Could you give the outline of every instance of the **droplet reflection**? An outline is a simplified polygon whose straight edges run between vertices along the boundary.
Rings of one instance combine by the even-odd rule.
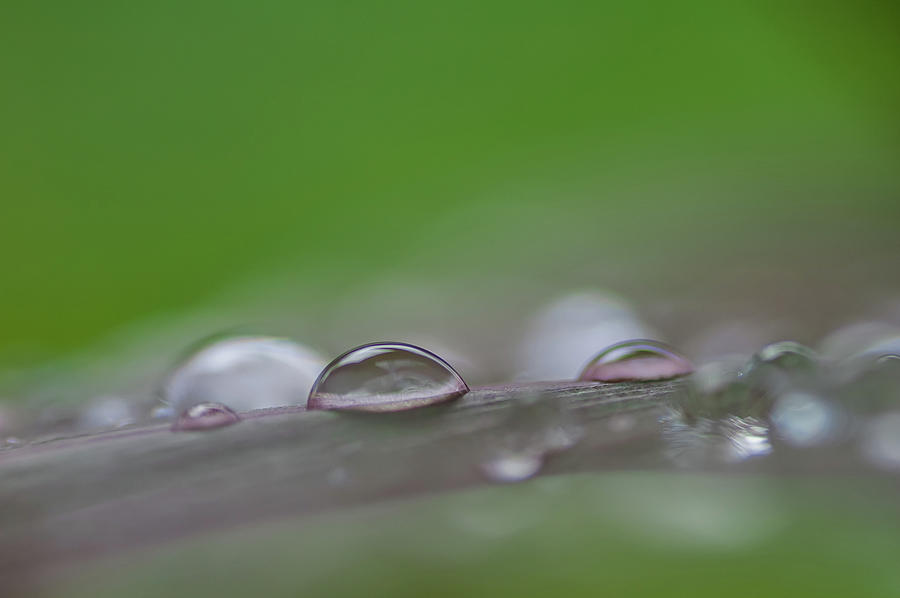
[[[578,379],[586,381],[616,382],[629,381],[644,381],[663,380],[686,375],[693,372],[693,366],[686,358],[679,354],[672,348],[660,342],[651,340],[633,340],[625,342],[618,343],[604,350],[585,367]]]
[[[307,407],[313,409],[348,410],[382,412],[407,410],[440,403],[458,398],[468,391],[468,387],[456,371],[441,358],[421,348],[403,343],[372,343],[355,348],[336,358],[322,371],[310,392]]]

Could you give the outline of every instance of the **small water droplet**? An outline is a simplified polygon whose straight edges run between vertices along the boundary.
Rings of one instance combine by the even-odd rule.
[[[811,349],[801,344],[791,341],[781,341],[766,346],[755,354],[742,372],[741,376],[745,383],[761,391],[773,394],[781,394],[796,386],[810,383],[814,380],[819,361],[817,354]]]
[[[834,439],[840,425],[840,417],[835,408],[819,396],[807,392],[796,391],[787,393],[776,401],[770,417],[780,437],[790,444],[800,447],[809,447],[819,445]]]
[[[868,461],[877,467],[890,470],[900,471],[900,411],[893,411],[870,419],[865,426],[861,439],[861,451]]]
[[[768,365],[777,367],[786,370],[810,370],[816,367],[818,360],[818,356],[812,349],[794,341],[781,341],[765,346],[753,356],[749,369],[753,369]]]
[[[468,387],[459,375],[447,362],[430,352],[418,347],[403,343],[371,343],[353,349],[336,358],[321,373],[310,391],[307,406],[310,409],[352,410],[378,412],[398,411],[433,405],[458,398],[468,391]]]
[[[831,359],[840,360],[851,358],[867,351],[874,347],[889,346],[892,339],[900,339],[900,329],[886,322],[872,321],[863,321],[842,327],[828,334],[819,344],[821,354]]]
[[[492,481],[511,482],[530,478],[540,470],[546,457],[571,449],[581,438],[583,430],[558,401],[531,394],[512,398],[502,405],[502,427],[486,441],[486,456],[481,466],[483,473]]]
[[[585,367],[578,379],[586,381],[618,382],[629,381],[644,381],[663,380],[686,375],[694,371],[692,364],[672,348],[660,342],[651,340],[632,340],[613,345],[604,350]]]
[[[177,419],[173,426],[173,430],[182,431],[214,429],[237,423],[240,419],[237,414],[225,405],[218,403],[202,403],[190,407]]]
[[[4,448],[17,448],[24,445],[23,440],[17,437],[13,436],[5,437],[4,444]]]
[[[628,339],[652,336],[654,332],[643,323],[626,301],[612,294],[602,291],[581,291],[564,295],[543,308],[531,319],[515,355],[516,380],[525,381],[570,379],[577,375],[579,366],[595,355],[598,348]]]
[[[235,337],[214,343],[195,353],[173,372],[166,385],[165,396],[175,413],[183,413],[189,406],[205,403],[221,403],[238,412],[289,405],[302,405],[313,383],[325,362],[319,355],[307,348],[285,339],[270,337]]]
[[[481,464],[481,468],[486,477],[494,481],[505,483],[519,482],[533,477],[541,468],[543,464],[543,457],[540,453],[530,452],[500,454]]]

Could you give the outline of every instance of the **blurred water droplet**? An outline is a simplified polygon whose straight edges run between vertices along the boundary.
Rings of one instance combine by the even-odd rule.
[[[496,455],[491,459],[481,464],[481,468],[486,477],[496,482],[509,483],[522,481],[532,477],[539,471],[543,463],[543,455],[530,452],[521,452]]]
[[[631,340],[613,345],[605,349],[587,364],[578,380],[610,382],[663,380],[690,374],[693,370],[692,364],[672,348],[660,342],[651,340]]]
[[[137,421],[137,409],[130,401],[120,397],[100,397],[91,401],[80,413],[77,424],[81,430],[95,430],[112,429],[131,425]]]
[[[309,409],[325,409],[381,412],[406,410],[436,404],[455,399],[468,392],[468,387],[456,371],[441,358],[421,348],[403,343],[372,343],[355,348],[339,356],[324,369],[310,391],[307,405]]]
[[[623,434],[632,430],[638,422],[632,414],[623,413],[610,416],[607,420],[607,427],[609,431],[618,434]]]
[[[667,443],[667,456],[679,465],[691,467],[714,463],[736,463],[752,457],[761,457],[769,454],[772,449],[769,437],[769,428],[763,419],[750,416],[744,417],[730,415],[714,419],[705,417],[692,418],[677,410],[672,410],[662,419],[663,433]]]
[[[765,346],[753,356],[742,373],[742,377],[746,383],[765,392],[773,394],[781,394],[798,385],[803,385],[815,380],[819,361],[817,354],[811,349],[801,344],[791,341],[782,341]]]
[[[181,431],[204,430],[224,427],[241,421],[237,414],[225,405],[218,403],[202,403],[190,407],[177,419],[173,426],[173,430]]]
[[[842,327],[832,332],[821,341],[820,348],[823,355],[836,360],[849,358],[866,352],[875,346],[877,352],[880,345],[889,345],[892,338],[900,338],[900,329],[886,322],[859,322]]]
[[[801,447],[808,447],[822,444],[834,440],[840,426],[840,416],[834,407],[817,395],[805,392],[796,391],[787,393],[777,400],[771,414],[771,419],[780,437],[790,444]]]
[[[861,354],[873,356],[881,356],[900,355],[900,335],[893,335],[886,338],[883,338],[877,342],[872,343],[863,350]]]
[[[155,420],[161,420],[170,419],[175,416],[175,411],[171,406],[167,405],[158,405],[151,410],[150,417]]]
[[[502,407],[502,427],[488,441],[485,451],[487,455],[481,466],[483,472],[491,480],[503,482],[517,481],[531,477],[539,471],[546,457],[572,448],[581,438],[584,431],[558,401],[542,398],[538,394],[515,398],[504,403]]]
[[[739,380],[746,360],[743,356],[734,355],[705,363],[698,367],[690,378],[691,386],[696,392],[707,395],[725,391],[728,387]]]
[[[528,381],[573,379],[577,374],[579,366],[595,355],[598,348],[628,339],[649,337],[654,335],[653,331],[641,321],[631,308],[622,300],[608,293],[594,291],[569,294],[555,301],[537,313],[530,324],[518,349],[515,363],[516,379]]]
[[[873,465],[880,468],[891,470],[900,470],[900,411],[893,411],[870,419],[865,426],[860,439],[863,456]]]
[[[239,412],[270,407],[303,404],[315,379],[325,362],[318,354],[289,340],[270,337],[237,337],[212,344],[194,354],[171,374],[165,388],[166,399],[176,413],[182,413],[191,406],[203,403],[222,403]]]
[[[3,448],[17,448],[25,445],[23,440],[17,437],[13,436],[9,436],[4,439],[4,443]]]
[[[781,341],[765,346],[753,356],[750,366],[751,369],[768,365],[787,370],[807,370],[816,368],[818,356],[812,349],[794,341]]]

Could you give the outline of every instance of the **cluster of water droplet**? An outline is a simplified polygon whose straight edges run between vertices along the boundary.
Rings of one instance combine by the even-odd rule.
[[[693,375],[686,391],[680,394],[662,420],[668,455],[677,465],[700,466],[731,463],[769,455],[794,460],[827,460],[838,454],[862,456],[869,465],[900,469],[900,386],[900,357],[868,351],[842,359],[827,358],[798,343],[787,341],[766,345],[743,364],[732,360],[705,364]]]
[[[895,337],[846,350],[847,342],[831,341],[825,356],[795,342],[770,343],[748,358],[729,357],[695,366],[669,344],[643,339],[616,342],[594,354],[575,378],[584,384],[636,383],[689,377],[660,419],[667,459],[680,466],[718,466],[768,457],[837,448],[881,469],[900,470],[900,344]],[[164,420],[176,431],[211,430],[237,423],[250,412],[271,409],[389,412],[417,409],[454,401],[470,390],[455,368],[434,353],[407,343],[371,343],[349,350],[328,363],[316,352],[288,339],[263,336],[239,336],[217,340],[196,350],[174,368],[163,386],[164,403],[142,411],[135,402],[116,395],[102,396],[88,403],[73,420],[76,429],[90,432]],[[570,449],[582,436],[581,426],[559,403],[534,395],[505,401],[502,425],[484,449],[483,474],[494,481],[518,481],[535,475],[549,455]],[[581,297],[576,306],[582,319],[631,318],[621,305],[607,302],[599,307],[591,297]],[[588,341],[603,338],[600,326],[576,338],[576,353],[549,352],[553,357],[585,355]],[[520,360],[529,377],[541,371],[540,352],[530,352]],[[556,360],[545,371],[574,371],[578,364]],[[21,447],[18,435],[7,435],[0,448]],[[0,413],[0,428],[9,420],[9,413]],[[560,319],[553,312],[543,324]],[[552,341],[562,347],[565,334]]]

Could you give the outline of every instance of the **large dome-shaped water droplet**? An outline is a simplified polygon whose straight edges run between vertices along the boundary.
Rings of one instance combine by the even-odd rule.
[[[383,412],[404,410],[431,405],[458,398],[468,391],[468,387],[456,371],[441,358],[421,348],[403,343],[371,343],[351,350],[338,357],[323,370],[310,392],[307,407],[311,409],[327,409]]]
[[[175,414],[179,416],[192,406],[203,403],[221,403],[238,412],[288,405],[302,405],[325,360],[311,350],[289,340],[271,337],[234,337],[210,345],[193,354],[172,374],[165,387],[165,395]]]
[[[660,342],[651,340],[632,340],[613,345],[605,349],[586,366],[579,377],[579,380],[609,382],[662,380],[687,375],[694,371],[692,364],[672,348]]]

